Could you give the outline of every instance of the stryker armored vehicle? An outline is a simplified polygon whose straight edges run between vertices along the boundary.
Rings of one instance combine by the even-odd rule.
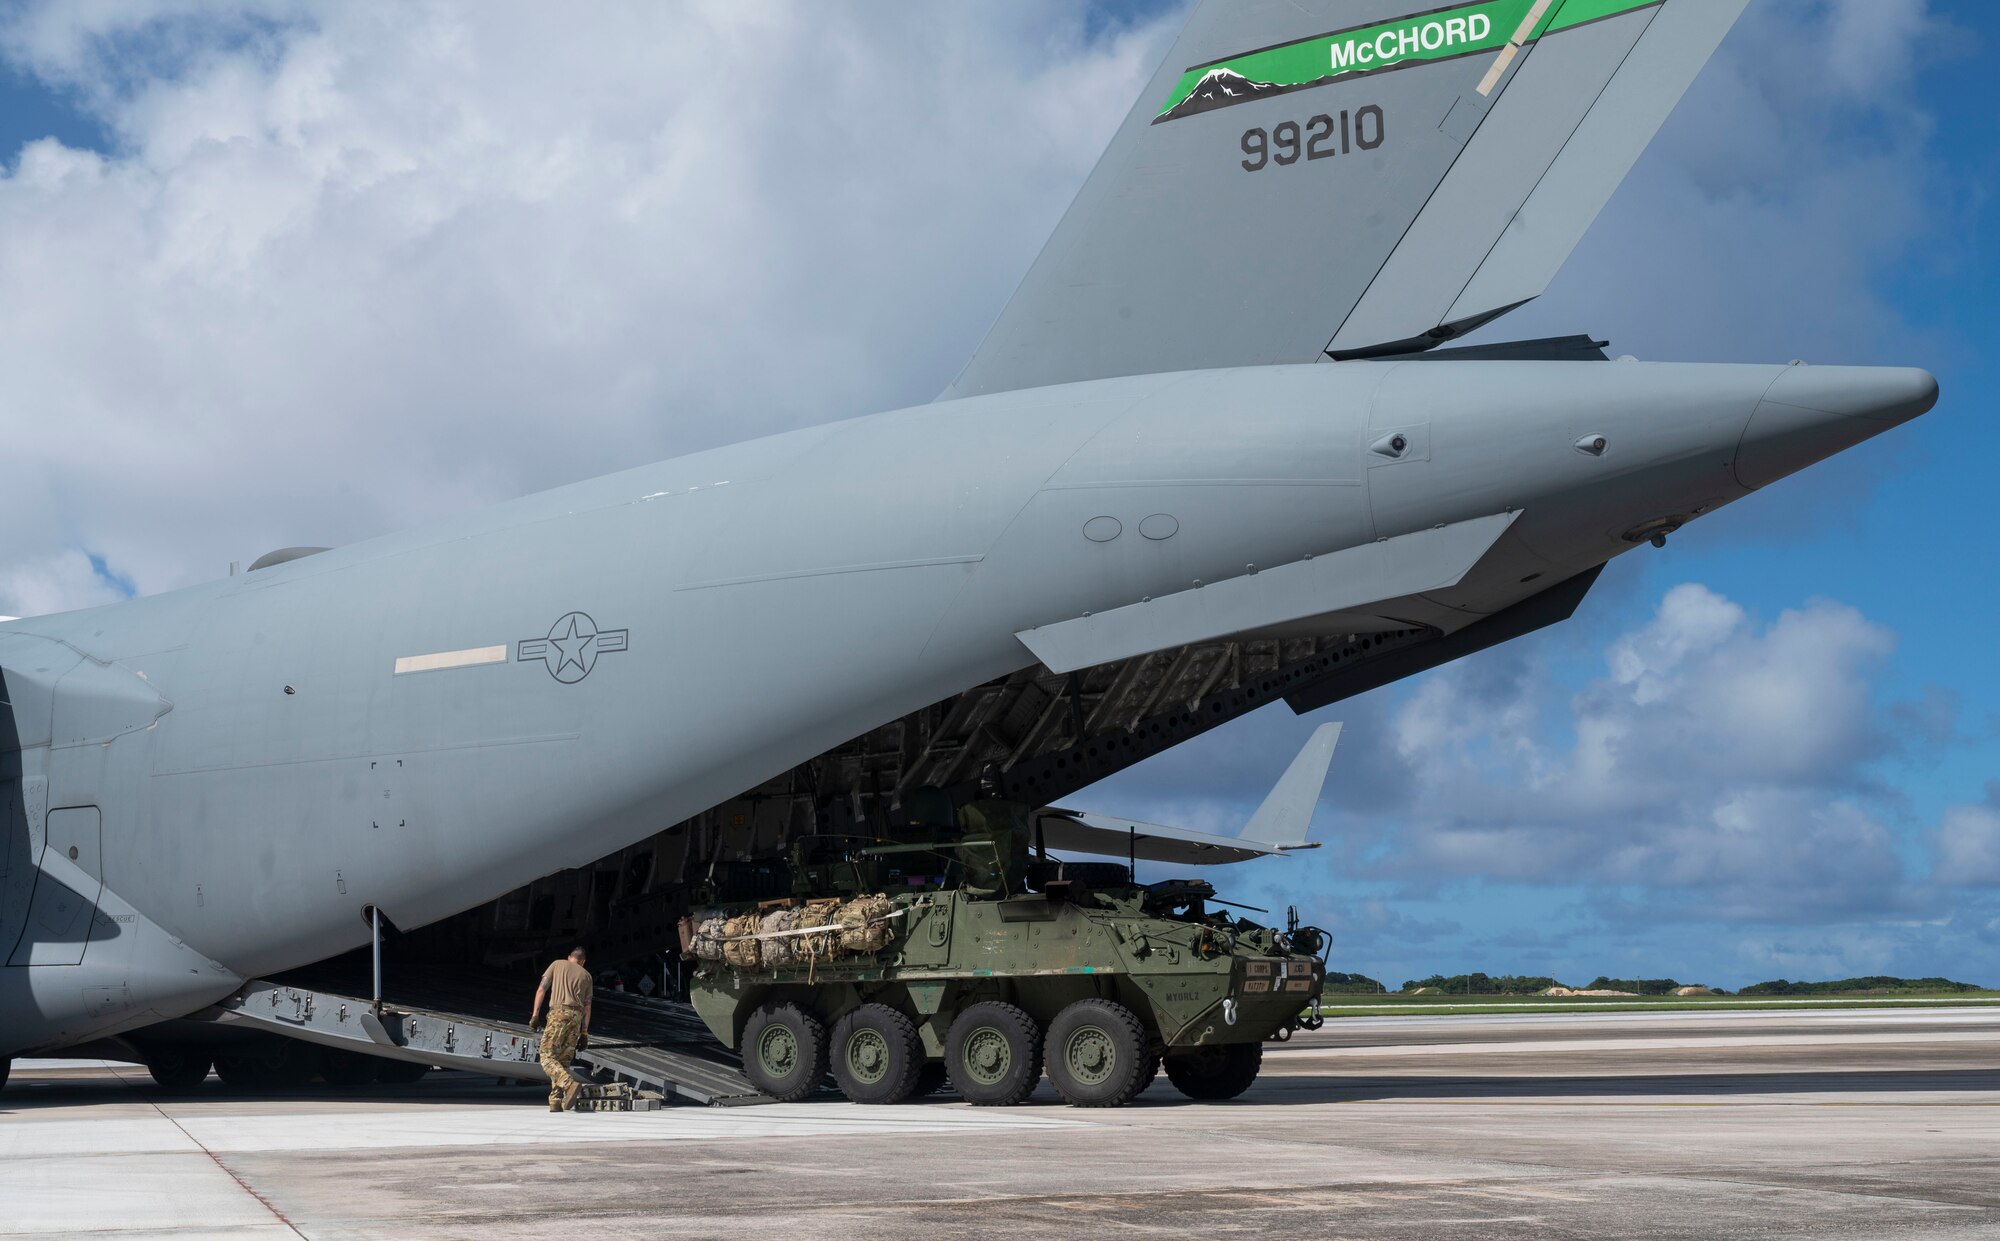
[[[775,1099],[795,1102],[817,1089],[827,1074],[856,1103],[892,1103],[951,1084],[972,1105],[1012,1105],[1026,1100],[1045,1071],[1061,1096],[1075,1106],[1122,1106],[1150,1084],[1162,1066],[1180,1092],[1200,1101],[1234,1098],[1248,1088],[1260,1070],[1263,1042],[1313,1025],[1324,978],[1324,933],[1309,926],[1275,930],[1216,910],[1212,884],[1186,878],[1139,886],[1125,864],[1029,859],[1026,808],[985,801],[960,812],[961,831],[915,832],[893,841],[809,837],[794,844],[789,862],[792,895],[709,905],[681,923],[683,951],[698,963],[689,983],[692,1005],[720,1041],[741,1053],[750,1082]]]

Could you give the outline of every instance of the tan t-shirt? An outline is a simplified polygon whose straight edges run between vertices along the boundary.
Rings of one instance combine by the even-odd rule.
[[[588,969],[566,958],[553,961],[545,972],[542,980],[549,990],[549,1003],[551,1007],[566,1005],[581,1009],[589,1005],[593,988],[592,977]]]

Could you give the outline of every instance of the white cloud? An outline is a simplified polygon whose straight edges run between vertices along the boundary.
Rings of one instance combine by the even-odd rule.
[[[42,141],[0,158],[0,369],[8,451],[0,463],[0,583],[78,545],[99,549],[148,592],[212,576],[275,545],[347,542],[429,517],[683,451],[928,398],[949,380],[1034,253],[1172,35],[1168,22],[1085,40],[1081,11],[1048,0],[1024,5],[883,7],[769,3],[604,6],[586,22],[549,5],[25,5],[0,18],[0,53],[74,92],[102,115],[117,142],[109,158]],[[31,610],[24,598],[0,594],[0,610]]]
[[[1925,361],[1929,352],[1880,289],[1885,277],[1913,251],[1932,242],[1949,196],[1939,192],[1946,173],[1928,144],[1934,124],[1915,101],[1916,72],[1926,58],[1947,53],[1950,31],[1922,0],[1760,0],[1750,6],[1541,301],[1503,319],[1483,334],[1487,338],[1587,330],[1611,337],[1615,350],[1660,359],[1778,361],[1800,356],[1824,362]]]
[[[1859,910],[1900,907],[1910,899],[1894,835],[1873,802],[1865,765],[1893,752],[1896,742],[1875,725],[1873,677],[1894,646],[1892,635],[1845,605],[1817,601],[1760,626],[1737,604],[1696,583],[1668,590],[1652,618],[1606,647],[1606,672],[1565,702],[1554,699],[1546,667],[1517,678],[1515,696],[1496,703],[1460,665],[1433,674],[1396,714],[1398,745],[1411,776],[1403,823],[1378,871],[1390,875],[1474,876],[1678,895],[1682,914],[1733,919],[1842,917]]]
[[[1740,938],[1735,945],[1737,957],[1760,978],[1822,979],[1871,975],[1909,966],[1898,966],[1898,957],[1906,954],[1907,947],[1898,935],[1876,931],[1845,929],[1814,934],[1756,935]]]
[[[81,551],[65,551],[27,561],[14,563],[0,570],[0,604],[15,610],[7,615],[35,616],[67,607],[89,606],[120,601],[126,595],[98,572],[87,554]]]
[[[1657,617],[1637,631],[1620,638],[1609,647],[1607,659],[1614,682],[1632,688],[1633,702],[1643,706],[1659,700],[1675,685],[1674,675],[1690,654],[1705,654],[1739,630],[1746,617],[1741,607],[1698,584],[1688,583],[1671,588],[1661,601]]]
[[[2000,780],[1988,784],[1984,803],[1951,805],[1944,810],[1936,836],[1936,880],[1947,886],[2000,886]]]

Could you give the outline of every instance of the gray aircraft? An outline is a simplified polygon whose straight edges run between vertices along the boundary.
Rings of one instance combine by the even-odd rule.
[[[1742,0],[1211,0],[1197,9],[985,341],[938,401],[626,470],[350,547],[273,552],[242,575],[117,605],[0,624],[0,1058],[113,1040],[143,1056],[154,1033],[264,977],[365,946],[377,915],[409,941],[489,961],[519,961],[586,929],[601,960],[660,948],[689,880],[780,854],[789,837],[893,818],[916,788],[1003,795],[1034,808],[1278,698],[1305,712],[1568,617],[1608,560],[1931,408],[1937,385],[1920,369],[1612,362],[1588,337],[1437,348],[1539,295],[1746,3]],[[1090,817],[1049,811],[1087,848]]]

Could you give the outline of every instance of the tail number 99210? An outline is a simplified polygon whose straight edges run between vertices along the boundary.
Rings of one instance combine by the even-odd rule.
[[[1343,110],[1336,117],[1326,114],[1314,115],[1303,124],[1287,120],[1267,130],[1257,126],[1243,132],[1240,144],[1245,156],[1240,165],[1247,172],[1258,172],[1273,164],[1288,166],[1304,160],[1317,160],[1353,152],[1374,150],[1385,142],[1386,131],[1384,110],[1376,105],[1367,105],[1353,111]]]

